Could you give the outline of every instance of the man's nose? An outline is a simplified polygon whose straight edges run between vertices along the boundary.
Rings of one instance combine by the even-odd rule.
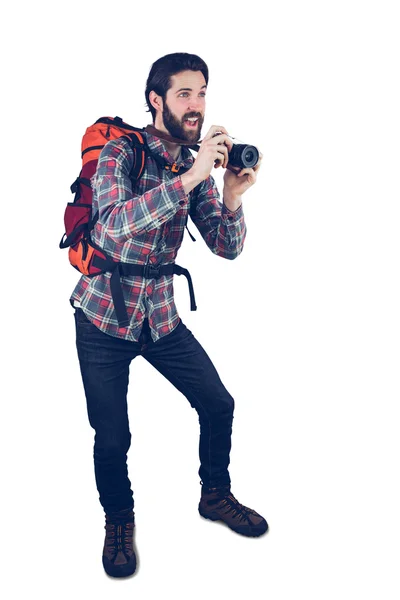
[[[201,111],[202,104],[202,100],[198,99],[191,99],[188,106],[188,110],[196,111],[200,113]]]

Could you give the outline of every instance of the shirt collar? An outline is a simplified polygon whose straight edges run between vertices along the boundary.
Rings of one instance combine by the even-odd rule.
[[[176,162],[177,165],[184,168],[189,168],[193,165],[194,159],[188,147],[181,145],[181,152],[178,161],[175,161],[171,155],[168,151],[163,141],[159,138],[152,135],[147,132],[142,132],[141,134],[146,137],[146,141],[150,151],[155,153],[161,156],[166,160],[168,164],[172,165]]]

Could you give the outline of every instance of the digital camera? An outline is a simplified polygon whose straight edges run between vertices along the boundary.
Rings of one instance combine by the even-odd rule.
[[[259,153],[258,149],[254,146],[245,144],[233,144],[232,150],[228,152],[228,165],[242,169],[245,168],[251,168],[255,166],[258,162],[259,158]],[[217,132],[213,137],[221,134]]]

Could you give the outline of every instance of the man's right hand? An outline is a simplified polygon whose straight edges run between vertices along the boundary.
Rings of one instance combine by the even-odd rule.
[[[214,125],[209,130],[199,146],[199,150],[197,156],[191,169],[182,175],[181,177],[186,195],[197,185],[209,176],[213,167],[217,168],[220,166],[226,167],[228,163],[228,152],[230,152],[233,146],[233,143],[224,127]],[[220,132],[220,135],[215,135]]]
[[[214,125],[211,127],[202,141],[193,166],[191,170],[196,178],[201,182],[209,176],[213,167],[218,168],[220,165],[226,168],[229,159],[228,152],[233,148],[233,141],[229,138],[227,130],[223,127]],[[215,134],[220,133],[220,135]]]

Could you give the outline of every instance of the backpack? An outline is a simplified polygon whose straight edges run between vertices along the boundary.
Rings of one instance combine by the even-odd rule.
[[[142,133],[146,128],[138,128],[127,124],[119,117],[102,117],[86,129],[81,145],[82,169],[70,188],[75,197],[73,201],[67,204],[64,215],[65,232],[59,244],[60,249],[69,248],[69,263],[82,274],[91,277],[111,271],[111,291],[120,328],[127,326],[129,321],[120,286],[119,277],[123,275],[138,275],[157,278],[165,274],[184,274],[188,280],[191,302],[191,310],[196,310],[193,288],[189,272],[176,264],[160,265],[157,269],[151,265],[139,265],[118,262],[92,241],[91,232],[97,222],[98,214],[92,215],[92,195],[91,178],[95,174],[99,157],[104,146],[110,141],[124,136],[129,142],[134,154],[134,159],[130,177],[135,182],[142,176],[148,152],[163,168],[178,172],[175,165],[169,165],[163,157],[150,152]],[[185,224],[192,241],[196,241]],[[194,206],[190,206],[190,214],[193,214]],[[188,170],[182,168],[181,172]]]

